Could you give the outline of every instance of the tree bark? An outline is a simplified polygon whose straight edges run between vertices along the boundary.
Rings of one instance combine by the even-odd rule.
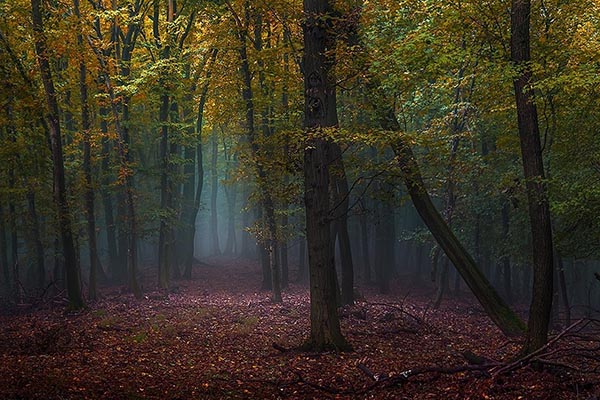
[[[184,257],[184,270],[183,275],[185,279],[192,279],[192,267],[194,259],[194,254],[196,231],[196,221],[200,206],[200,201],[204,184],[203,148],[202,141],[202,129],[204,112],[204,108],[207,100],[212,68],[217,56],[217,49],[212,49],[210,53],[206,66],[205,82],[201,90],[196,119],[195,129],[191,128],[193,132],[195,146],[190,146],[185,148],[185,157],[187,162],[184,171],[185,180],[184,187],[182,216]]]
[[[102,185],[101,195],[104,214],[108,255],[108,267],[107,269],[110,279],[118,281],[120,278],[119,273],[122,269],[119,265],[119,257],[117,247],[117,239],[112,196],[110,188],[111,181],[110,174],[111,176],[110,165],[111,142],[108,136],[108,109],[102,105],[99,107],[100,121],[100,128],[102,135],[101,163],[102,177],[101,183]]]
[[[79,60],[79,84],[81,108],[81,120],[83,136],[83,170],[85,182],[85,211],[86,215],[90,265],[88,287],[88,294],[89,300],[94,301],[97,297],[97,278],[99,273],[103,275],[100,271],[102,267],[99,262],[96,239],[96,229],[94,195],[91,164],[91,123],[88,97],[87,74],[87,70],[83,56]],[[79,49],[83,55],[84,49],[84,43],[81,22],[81,17],[79,5],[79,0],[73,0],[74,10],[76,16],[78,20],[78,29],[77,40]]]
[[[84,306],[79,279],[79,268],[71,228],[71,219],[69,206],[67,200],[62,142],[59,119],[59,110],[49,62],[45,38],[41,5],[41,0],[31,0],[33,26],[35,37],[35,47],[43,83],[48,111],[47,118],[50,131],[50,138],[53,160],[55,191],[55,201],[58,213],[58,222],[65,264],[69,305],[73,309],[80,309]]]
[[[8,255],[8,245],[6,231],[5,217],[4,208],[2,204],[0,204],[0,266],[2,270],[3,279],[3,283],[6,289],[6,293],[10,292],[10,277]]]
[[[335,233],[333,236],[334,247],[336,236],[339,245],[341,264],[341,301],[342,305],[350,305],[354,303],[354,267],[347,222],[350,194],[340,146],[336,143],[331,143],[332,157],[331,164],[334,169],[332,176],[332,188],[334,201],[333,208]]]
[[[33,245],[32,252],[35,256],[35,288],[39,290],[43,290],[45,285],[46,276],[45,265],[45,253],[40,234],[40,227],[36,204],[36,197],[33,188],[29,188],[27,195],[28,211],[30,221],[31,239]]]
[[[218,180],[217,167],[218,147],[217,130],[216,125],[212,128],[211,143],[211,194],[210,205],[211,211],[210,220],[211,250],[213,255],[220,255],[221,253],[219,241],[217,204],[218,192]]]
[[[304,0],[304,10],[305,22],[303,27],[304,47],[303,63],[305,106],[304,125],[306,129],[306,141],[304,153],[304,192],[310,280],[311,326],[310,336],[306,344],[307,348],[322,350],[332,348],[339,350],[348,349],[349,345],[341,333],[336,301],[336,274],[331,242],[329,189],[330,185],[329,164],[331,157],[331,145],[322,130],[338,126],[335,81],[332,69],[336,61],[329,52],[335,48],[335,42],[329,30],[331,26],[332,10],[328,0]]]
[[[522,352],[530,353],[542,347],[547,341],[553,297],[553,254],[551,220],[545,181],[537,112],[532,86],[534,82],[530,65],[530,23],[531,3],[527,0],[513,0],[511,14],[511,58],[517,69],[517,75],[513,81],[516,103],[523,167],[526,184],[533,249],[533,285],[532,300],[530,305],[527,336]]]

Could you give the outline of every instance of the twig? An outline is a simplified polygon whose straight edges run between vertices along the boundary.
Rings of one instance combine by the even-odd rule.
[[[568,327],[543,346],[537,350],[524,356],[513,362],[505,365],[501,368],[494,372],[494,377],[498,376],[507,372],[509,372],[528,364],[531,360],[544,353],[544,351],[558,341],[568,333],[584,322],[586,322],[582,328],[590,322],[585,319],[580,319]]]

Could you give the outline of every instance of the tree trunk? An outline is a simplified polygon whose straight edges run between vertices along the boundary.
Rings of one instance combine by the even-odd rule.
[[[160,89],[159,123],[161,136],[160,147],[161,177],[160,182],[160,205],[162,213],[160,220],[158,251],[158,283],[160,288],[168,289],[171,271],[175,267],[173,257],[174,253],[173,249],[174,241],[172,224],[173,202],[173,191],[171,157],[171,142],[168,123],[171,100],[166,83],[169,78],[168,69],[164,67],[158,82]],[[160,1],[154,0],[153,32],[154,39],[159,52],[159,60],[164,61],[169,58],[171,37],[165,38],[166,46],[162,45],[159,28],[160,10]],[[167,24],[173,23],[174,4],[170,0],[167,6]]]
[[[243,205],[242,210],[242,223],[241,242],[241,246],[240,255],[247,258],[252,255],[251,244],[251,239],[250,234],[247,230],[250,226],[249,200],[249,186],[247,182],[242,182],[242,194],[244,207]]]
[[[3,283],[6,289],[6,293],[10,293],[10,273],[8,257],[8,245],[7,240],[5,219],[4,208],[2,204],[0,204],[0,266],[2,270],[3,279]]]
[[[89,249],[90,267],[89,273],[88,292],[89,300],[94,301],[97,297],[97,277],[102,267],[99,263],[99,259],[96,240],[96,226],[94,204],[94,193],[92,177],[91,160],[91,127],[90,113],[88,99],[87,70],[83,56],[79,62],[79,83],[81,107],[81,120],[83,136],[83,170],[85,182],[85,211],[87,222],[87,232]],[[73,0],[75,14],[78,20],[78,29],[77,40],[80,51],[84,53],[84,45],[79,4],[79,0]]]
[[[63,249],[67,279],[67,288],[70,308],[79,309],[84,306],[79,279],[79,268],[71,228],[71,219],[66,190],[64,163],[59,118],[59,112],[46,45],[41,6],[41,0],[31,0],[33,25],[35,37],[35,45],[38,62],[45,92],[48,113],[47,117],[50,131],[50,138],[53,160],[55,192],[55,200],[58,212],[58,222]]]
[[[439,272],[437,283],[437,287],[436,296],[434,301],[433,308],[437,310],[440,306],[443,298],[444,293],[448,292],[449,281],[448,277],[449,269],[449,261],[447,257],[445,257],[443,262],[443,266]]]
[[[223,139],[224,155],[226,163],[225,177],[227,182],[224,188],[227,206],[227,237],[224,249],[224,254],[233,255],[236,249],[236,237],[235,224],[237,191],[233,177],[235,168],[237,168],[237,156],[235,153],[231,154],[225,139]]]
[[[30,188],[27,194],[28,211],[30,222],[31,236],[31,240],[33,243],[32,253],[35,254],[35,288],[39,290],[43,290],[45,285],[45,253],[42,242],[40,233],[39,222],[36,206],[35,192]]]
[[[506,249],[501,259],[502,265],[503,279],[503,283],[504,295],[507,302],[511,303],[513,298],[512,289],[512,278],[510,261],[510,257]],[[502,226],[503,238],[505,242],[505,246],[508,242],[509,228],[510,219],[509,210],[509,204],[507,200],[502,208],[501,214],[502,222]]]
[[[341,305],[350,305],[354,303],[354,269],[348,227],[347,217],[349,205],[349,199],[350,195],[340,146],[336,143],[331,144],[332,157],[331,164],[334,171],[332,171],[332,185],[334,202],[333,206],[334,222],[334,227],[337,235],[334,235],[333,240],[337,237],[340,251],[341,267]]]
[[[542,347],[547,341],[553,294],[553,257],[551,224],[549,204],[546,190],[537,112],[532,87],[534,83],[530,66],[530,21],[531,5],[529,0],[513,0],[511,14],[511,57],[519,75],[513,80],[515,95],[523,166],[527,192],[533,249],[533,271],[534,277],[532,299],[529,311],[528,330],[525,343],[522,349],[523,353],[530,353]]]
[[[444,252],[459,272],[490,318],[506,335],[513,336],[522,334],[525,330],[525,326],[521,320],[502,299],[477,266],[475,262],[445,222],[429,197],[413,152],[402,136],[397,136],[395,140],[390,144],[395,154],[398,165],[409,194],[417,211]],[[400,128],[393,109],[383,103],[381,95],[379,101],[374,97],[370,98],[378,113],[382,129],[399,132]],[[371,90],[370,96],[375,96],[375,92]]]
[[[561,299],[563,303],[564,312],[565,316],[565,321],[564,326],[567,327],[571,325],[571,310],[567,288],[564,267],[563,259],[557,253],[557,260],[558,274],[560,289]]]
[[[113,201],[110,188],[111,181],[110,176],[110,152],[111,144],[108,135],[108,125],[107,121],[108,115],[108,109],[103,106],[99,106],[100,122],[100,128],[102,135],[102,144],[101,155],[102,161],[101,165],[102,173],[102,188],[101,192],[104,215],[104,221],[105,225],[108,255],[108,274],[112,280],[119,280],[119,272],[122,268],[119,265],[119,259],[117,245],[116,226],[113,211]]]
[[[309,273],[307,266],[306,259],[306,241],[305,237],[299,237],[299,245],[298,268],[298,274],[297,281],[302,284],[308,283]]]
[[[218,227],[217,201],[218,193],[218,180],[217,167],[218,147],[216,124],[213,128],[211,138],[211,171],[210,169],[211,177],[211,200],[210,204],[211,212],[210,219],[211,251],[213,255],[221,255],[219,240]]]
[[[362,278],[364,283],[368,284],[371,283],[371,267],[370,263],[369,240],[369,231],[367,223],[367,210],[365,204],[365,200],[361,199],[359,203],[361,208],[361,212],[359,218],[359,220],[361,231],[362,261],[363,261],[363,274]]]
[[[201,90],[196,119],[195,130],[192,128],[195,140],[195,146],[186,147],[185,152],[185,156],[189,163],[186,166],[184,172],[185,177],[182,222],[185,229],[185,234],[183,239],[184,253],[184,271],[183,275],[185,279],[191,279],[194,256],[196,229],[196,221],[200,206],[200,201],[204,184],[203,148],[202,145],[202,129],[205,103],[206,104],[212,68],[217,56],[217,50],[213,49],[210,54],[206,69],[205,82]],[[196,168],[194,171],[194,160]]]
[[[341,333],[336,301],[336,274],[331,242],[329,189],[330,181],[328,161],[331,160],[331,145],[328,139],[324,137],[323,128],[337,127],[336,92],[332,68],[336,62],[330,52],[335,46],[335,42],[329,31],[332,21],[331,8],[328,0],[304,0],[305,22],[303,28],[304,46],[303,67],[304,81],[306,142],[304,153],[304,194],[306,213],[306,227],[310,276],[311,332],[305,347],[317,350],[333,348],[341,351],[350,347]]]

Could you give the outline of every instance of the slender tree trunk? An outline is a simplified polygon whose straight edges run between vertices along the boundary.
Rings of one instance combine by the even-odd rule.
[[[232,255],[235,251],[236,243],[235,218],[236,214],[235,209],[236,204],[237,192],[233,178],[235,168],[237,167],[237,154],[231,154],[225,139],[223,140],[224,156],[226,164],[225,177],[227,182],[224,188],[227,205],[227,237],[224,249],[224,254]]]
[[[159,279],[158,283],[160,288],[168,289],[171,272],[176,267],[174,257],[174,236],[172,214],[174,210],[174,204],[173,200],[174,192],[172,178],[173,168],[171,164],[171,153],[174,149],[170,139],[168,122],[171,105],[171,99],[167,85],[169,73],[167,68],[163,68],[158,82],[161,92],[160,96],[159,121],[161,137],[160,146],[161,174],[161,188],[160,192],[162,213],[159,231],[158,255]],[[159,50],[159,61],[166,61],[170,55],[172,37],[163,38],[167,44],[163,46],[160,35],[159,27],[160,11],[160,1],[154,0],[153,32],[155,43]],[[174,10],[174,1],[168,1],[167,6],[167,24],[173,23]]]
[[[376,209],[376,213],[378,220],[375,226],[375,264],[377,283],[380,293],[385,294],[389,293],[390,287],[390,283],[392,272],[395,266],[395,226],[394,215],[390,209],[390,205],[386,204],[379,200]],[[382,189],[387,191],[392,188],[384,188],[384,185],[380,185]]]
[[[507,250],[502,257],[501,262],[502,262],[503,282],[504,295],[506,300],[511,303],[513,298],[512,287],[512,278],[510,261],[510,257]],[[502,225],[503,238],[506,244],[508,243],[509,227],[510,221],[509,208],[509,204],[507,200],[503,206],[501,211]]]
[[[304,0],[304,10],[305,22],[303,27],[304,43],[303,69],[304,77],[305,111],[306,144],[304,154],[304,194],[306,213],[306,226],[310,276],[311,332],[305,347],[320,350],[334,348],[340,350],[349,348],[340,328],[336,299],[336,274],[331,242],[329,189],[330,181],[328,161],[331,160],[331,143],[324,137],[323,128],[337,127],[336,92],[332,68],[336,62],[330,52],[335,46],[335,42],[329,31],[332,10],[328,0]]]
[[[288,248],[288,239],[284,238],[280,240],[280,259],[282,275],[281,278],[281,284],[282,288],[287,288],[289,285],[289,271]],[[285,211],[281,218],[281,224],[283,231],[287,228],[288,223],[287,206]]]
[[[36,207],[36,202],[35,193],[31,187],[27,194],[28,211],[30,222],[31,236],[31,240],[33,244],[32,253],[35,254],[35,288],[39,290],[43,290],[45,285],[46,276],[45,267],[45,253],[42,242],[40,233],[39,220]]]
[[[527,0],[513,0],[511,14],[511,58],[518,71],[518,75],[514,80],[514,87],[524,173],[526,183],[533,248],[533,269],[534,277],[532,299],[529,312],[528,329],[526,340],[522,352],[529,353],[542,347],[547,341],[553,294],[553,258],[551,222],[548,197],[547,196],[537,114],[532,86],[534,82],[530,65],[530,23],[531,3]]]
[[[203,123],[204,109],[207,99],[212,68],[217,56],[217,49],[211,51],[207,63],[204,87],[202,87],[199,101],[194,134],[195,140],[195,147],[186,147],[185,153],[186,158],[189,162],[189,167],[186,165],[185,175],[186,183],[184,187],[184,208],[182,214],[182,219],[185,215],[184,225],[186,228],[185,243],[184,270],[183,277],[190,280],[192,276],[192,267],[194,259],[194,254],[196,231],[196,221],[200,206],[200,202],[204,184],[203,148],[202,143],[202,127]],[[189,199],[191,206],[188,213],[185,199]],[[192,163],[195,154],[195,174]],[[194,183],[195,185],[195,194],[194,191]]]
[[[361,213],[359,217],[359,221],[361,230],[361,238],[363,269],[363,282],[367,284],[371,283],[371,267],[370,262],[369,239],[369,230],[367,224],[367,210],[365,204],[365,200],[361,198],[360,203],[361,209]]]
[[[249,200],[249,187],[247,182],[242,182],[242,193],[243,201],[242,199],[244,205],[242,209],[242,221],[241,244],[241,250],[240,252],[242,257],[250,257],[252,253],[251,246],[251,238],[249,233],[247,230],[250,226]]]
[[[71,219],[66,190],[64,165],[61,134],[59,120],[59,112],[46,45],[41,6],[41,0],[31,0],[32,10],[32,17],[35,36],[35,47],[45,92],[48,111],[47,117],[50,130],[50,137],[53,159],[55,191],[55,200],[58,211],[58,220],[63,250],[67,280],[67,286],[69,301],[69,306],[73,309],[79,309],[84,306],[79,279],[79,268],[71,228]]]
[[[85,182],[85,210],[87,222],[87,232],[89,248],[90,266],[88,288],[88,296],[91,301],[96,300],[97,296],[97,279],[101,266],[99,262],[96,239],[96,229],[94,195],[91,164],[91,123],[88,99],[87,70],[83,56],[79,62],[79,83],[81,106],[81,120],[83,136],[83,157],[83,170]],[[84,52],[84,45],[79,4],[79,0],[73,0],[75,14],[78,20],[78,30],[77,39],[79,48],[82,53]]]
[[[104,221],[105,225],[108,255],[108,274],[112,280],[119,280],[118,271],[120,270],[117,243],[116,226],[113,211],[113,201],[110,188],[111,181],[110,177],[111,173],[110,168],[110,153],[111,145],[108,136],[108,125],[107,121],[108,115],[108,109],[101,105],[99,109],[100,119],[100,128],[102,135],[101,161],[102,177],[102,188],[101,192],[104,215]]]
[[[444,295],[448,290],[449,283],[448,281],[449,265],[449,261],[447,257],[443,260],[443,265],[439,273],[439,275],[437,283],[437,287],[436,296],[434,301],[433,308],[437,310],[440,306]]]
[[[2,204],[0,204],[0,266],[2,270],[3,280],[7,293],[10,291],[10,272],[8,257],[8,247],[6,231],[6,224],[5,217],[4,208]]]
[[[167,289],[169,285],[171,263],[170,254],[171,239],[170,230],[171,230],[169,213],[171,213],[171,193],[169,172],[170,167],[169,137],[167,124],[168,118],[169,102],[170,100],[168,94],[162,94],[160,100],[159,120],[161,135],[160,148],[161,170],[161,177],[160,182],[161,186],[160,195],[161,200],[160,204],[163,215],[162,214],[159,230],[159,249],[158,253],[159,257],[159,287],[163,289]],[[158,19],[158,13],[155,13],[155,23]]]
[[[297,281],[302,284],[306,284],[308,282],[309,274],[306,261],[306,241],[305,237],[299,237],[299,245],[298,268],[298,274]]]
[[[348,212],[350,194],[343,162],[341,149],[337,143],[331,143],[332,158],[331,162],[334,169],[332,176],[332,180],[333,196],[335,200],[333,205],[333,212],[335,221],[334,225],[337,235],[340,250],[341,268],[341,301],[342,305],[349,305],[354,303],[354,268],[348,228],[347,216]],[[333,240],[335,243],[335,234]]]
[[[561,299],[563,303],[564,312],[565,316],[565,321],[564,326],[569,327],[571,324],[571,310],[567,288],[564,267],[563,259],[557,253],[557,258],[558,276],[560,288]]]
[[[212,254],[217,255],[221,254],[219,241],[218,226],[217,200],[218,194],[218,181],[217,166],[218,148],[217,131],[216,124],[213,128],[211,138],[211,198],[210,206],[211,210],[210,221],[211,243]]]

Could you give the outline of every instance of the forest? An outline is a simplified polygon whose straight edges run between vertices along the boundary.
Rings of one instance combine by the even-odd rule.
[[[0,2],[0,399],[600,399],[600,1],[596,0],[451,0],[14,0]]]

